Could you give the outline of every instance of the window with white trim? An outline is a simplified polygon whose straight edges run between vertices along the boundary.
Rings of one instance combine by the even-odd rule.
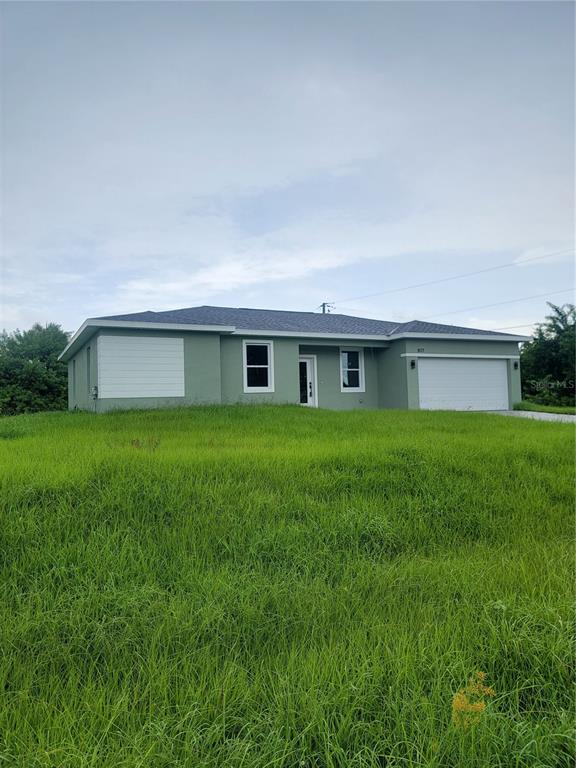
[[[364,375],[364,351],[360,348],[340,349],[341,383],[341,392],[365,392]]]
[[[243,341],[243,380],[245,393],[274,392],[273,349],[273,342],[269,341]]]

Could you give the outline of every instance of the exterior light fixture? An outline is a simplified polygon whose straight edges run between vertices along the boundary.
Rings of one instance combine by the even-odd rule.
[[[410,366],[413,371],[416,367],[416,359],[415,361],[414,359],[410,361]]]

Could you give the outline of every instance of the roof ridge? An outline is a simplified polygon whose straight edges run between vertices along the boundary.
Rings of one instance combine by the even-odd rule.
[[[314,311],[293,310],[283,309],[273,309],[250,307],[235,307],[215,305],[195,305],[197,306],[181,307],[176,309],[155,311],[151,310],[145,310],[156,314],[171,314],[178,312],[193,310],[206,309],[254,312],[279,313],[287,314],[308,315],[318,316],[322,315],[327,316],[349,318],[364,320],[380,323],[392,324],[395,321],[376,318],[368,318],[363,316],[346,314],[337,312],[321,313]]]
[[[174,312],[195,309],[211,309],[237,311],[250,311],[255,312],[278,313],[301,314],[313,315],[317,316],[322,314],[340,317],[356,317],[360,319],[371,320],[378,322],[394,322],[390,321],[363,317],[335,312],[325,313],[321,313],[314,311],[295,310],[283,309],[274,309],[251,307],[235,307],[216,305],[196,305],[198,306],[185,307],[169,310],[163,310],[156,313]]]
[[[254,311],[282,313],[301,314],[320,314],[313,311],[285,310],[279,309],[265,309],[246,307],[237,307],[233,308],[225,307],[213,307],[220,309],[233,309],[243,311]]]

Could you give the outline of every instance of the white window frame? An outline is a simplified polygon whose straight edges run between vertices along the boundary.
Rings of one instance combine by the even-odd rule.
[[[339,351],[339,365],[340,387],[341,393],[352,393],[365,392],[365,382],[364,359],[364,349],[360,347],[341,347]],[[359,352],[359,387],[344,387],[343,376],[344,369],[343,364],[343,352]]]
[[[274,350],[273,341],[269,340],[245,339],[243,341],[243,390],[245,394],[256,393],[267,393],[274,392]],[[268,387],[260,387],[248,386],[247,375],[248,366],[247,361],[247,345],[257,345],[266,346],[268,349]],[[263,366],[249,366],[252,367],[265,367]]]

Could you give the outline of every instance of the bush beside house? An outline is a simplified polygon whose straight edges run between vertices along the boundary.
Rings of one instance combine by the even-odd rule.
[[[11,415],[50,410],[62,410],[67,408],[67,365],[57,359],[68,340],[68,336],[58,324],[51,323],[45,326],[36,323],[30,330],[0,333],[0,415]]]
[[[568,303],[560,307],[549,303],[551,311],[544,322],[538,325],[533,340],[523,345],[521,352],[522,391],[525,400],[543,405],[554,406],[576,406],[575,385],[576,307]]]

